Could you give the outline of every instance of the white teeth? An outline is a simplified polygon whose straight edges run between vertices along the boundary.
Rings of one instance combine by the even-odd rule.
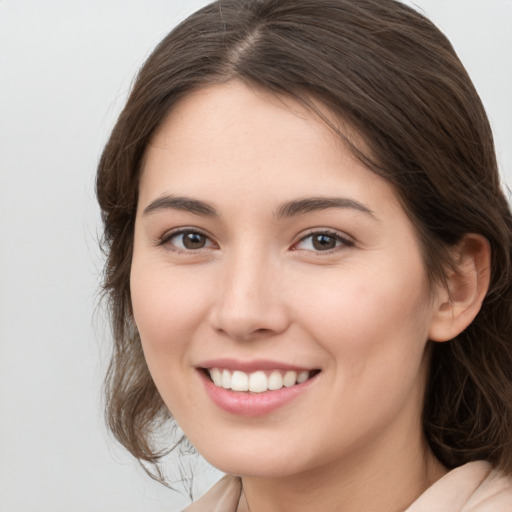
[[[287,371],[284,376],[283,381],[283,385],[286,387],[290,387],[296,384],[297,380],[297,372],[293,371]]]
[[[275,390],[279,389],[283,387],[283,380],[282,376],[280,372],[276,370],[274,370],[270,375],[268,379],[268,389],[271,390]]]
[[[212,368],[208,370],[213,382],[216,386],[241,392],[248,391],[255,393],[261,393],[270,390],[277,390],[283,387],[290,387],[305,382],[310,376],[310,371],[303,371],[299,372],[293,371],[289,371],[283,372],[278,370],[274,370],[269,374],[263,371],[258,371],[248,374],[238,370],[231,372],[230,370],[217,368]]]
[[[231,389],[235,391],[249,391],[249,378],[247,374],[243,372],[239,371],[234,371],[231,378]]]
[[[222,375],[221,371],[217,368],[212,368],[210,371],[210,375],[215,385],[219,387],[222,387],[222,381],[223,383]]]
[[[305,382],[309,377],[309,372],[307,371],[302,371],[304,372],[300,372],[297,377],[297,383],[300,383],[298,384]]]
[[[249,375],[249,391],[257,393],[260,393],[268,390],[268,380],[266,374],[262,371],[258,371]]]
[[[231,373],[227,370],[223,370],[222,375],[222,387],[226,389],[231,389]]]

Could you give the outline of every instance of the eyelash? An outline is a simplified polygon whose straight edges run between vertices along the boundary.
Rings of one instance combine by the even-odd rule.
[[[211,246],[215,246],[214,242],[212,241],[210,236],[206,233],[196,228],[182,228],[169,232],[162,236],[158,243],[159,246],[172,245],[172,250],[179,252],[197,252],[203,249],[207,249]],[[185,235],[185,234],[198,235],[206,238],[208,246],[195,249],[193,249],[178,247],[170,242],[174,238]]]
[[[341,244],[334,247],[334,248],[323,250],[312,250],[314,252],[319,254],[323,253],[326,254],[330,254],[338,250],[348,247],[352,247],[355,245],[354,241],[348,238],[341,235],[338,232],[326,229],[322,229],[309,232],[308,234],[300,238],[300,240],[293,245],[293,250],[310,250],[312,249],[302,249],[297,247],[300,243],[310,238],[312,239],[316,236],[325,236],[331,238],[340,243]]]
[[[296,242],[292,245],[291,249],[296,251],[301,250],[310,251],[319,254],[330,254],[343,248],[352,247],[356,244],[348,238],[341,235],[338,232],[327,229],[319,229],[308,233],[307,235],[303,236]],[[163,246],[168,244],[172,246],[172,250],[179,252],[197,252],[211,247],[216,245],[208,234],[196,228],[181,228],[167,233],[158,241],[158,245]],[[185,234],[198,235],[206,238],[206,245],[195,249],[179,247],[170,243],[173,238],[185,235]],[[308,239],[312,239],[316,236],[324,236],[333,239],[339,244],[332,248],[322,250],[313,248],[311,249],[304,249],[297,246]],[[311,245],[315,244],[312,240]]]

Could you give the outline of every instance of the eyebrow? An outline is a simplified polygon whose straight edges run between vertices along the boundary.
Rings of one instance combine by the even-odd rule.
[[[149,204],[143,211],[143,216],[157,211],[170,209],[184,211],[203,216],[214,217],[218,217],[216,210],[210,205],[202,201],[186,197],[168,195],[156,199]]]
[[[281,205],[274,214],[275,218],[279,219],[292,217],[312,212],[324,210],[332,208],[341,208],[352,209],[366,214],[375,218],[374,213],[367,207],[361,203],[350,198],[336,197],[311,197],[287,202]],[[183,211],[206,217],[217,217],[219,216],[215,208],[209,204],[205,202],[187,197],[166,195],[151,202],[143,211],[143,215],[147,215],[157,211],[166,210],[170,209]]]
[[[312,198],[306,198],[289,202],[280,206],[275,215],[277,219],[301,215],[307,213],[333,208],[343,208],[352,209],[366,214],[374,218],[376,217],[373,212],[367,207],[361,203],[352,199],[340,197],[314,197]]]

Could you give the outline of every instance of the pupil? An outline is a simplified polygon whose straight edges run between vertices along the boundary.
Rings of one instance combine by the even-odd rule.
[[[336,240],[331,236],[323,234],[325,235],[318,235],[314,236],[313,241],[313,245],[315,249],[320,250],[327,250],[335,248],[336,244]]]
[[[183,242],[184,246],[188,249],[196,249],[203,248],[206,242],[206,238],[203,234],[190,232],[184,234],[183,238]]]

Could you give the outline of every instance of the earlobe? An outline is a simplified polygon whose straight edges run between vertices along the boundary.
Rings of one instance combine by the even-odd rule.
[[[477,234],[467,234],[453,250],[453,256],[454,266],[447,276],[446,281],[447,287],[439,291],[436,299],[437,303],[429,332],[429,339],[440,342],[451,340],[459,334],[474,320],[480,309],[489,287],[491,253],[490,244],[486,238]]]

